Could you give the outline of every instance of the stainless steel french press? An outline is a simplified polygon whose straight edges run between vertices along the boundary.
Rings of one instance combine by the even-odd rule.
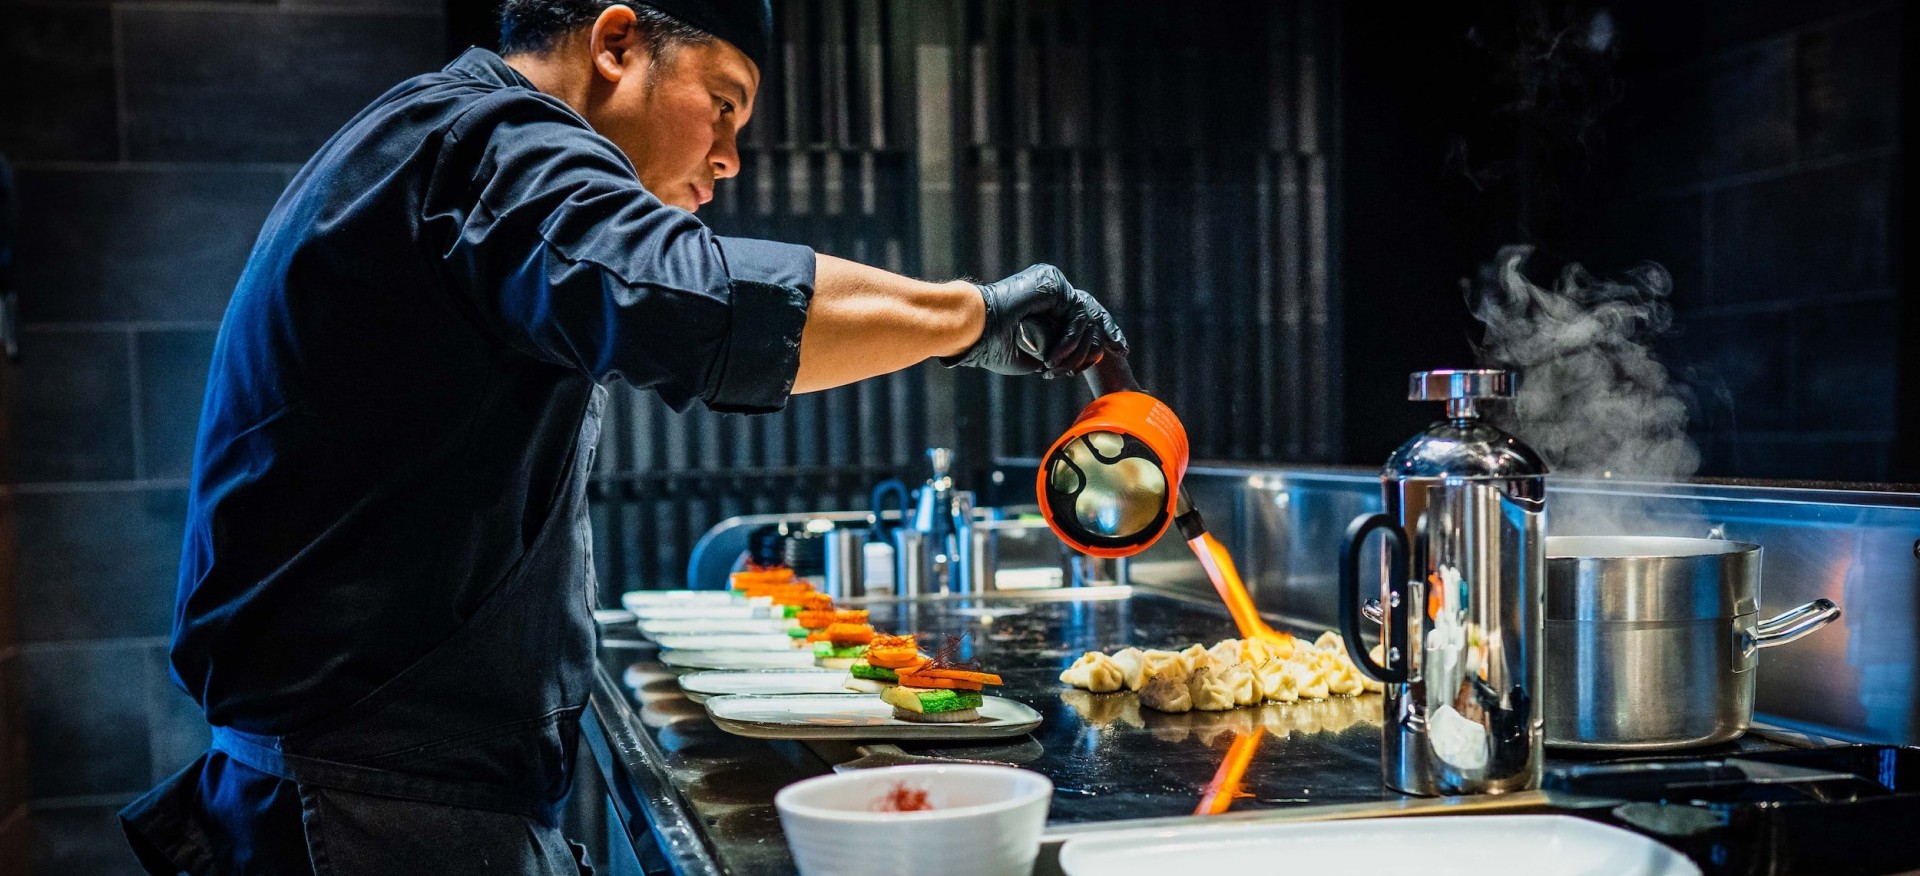
[[[1513,395],[1514,375],[1496,370],[1435,370],[1411,375],[1410,399],[1447,402],[1447,416],[1413,437],[1392,454],[1381,474],[1386,513],[1359,517],[1349,528],[1340,565],[1340,622],[1348,651],[1364,672],[1385,683],[1382,761],[1384,784],[1402,792],[1425,795],[1502,793],[1539,787],[1543,770],[1542,667],[1546,466],[1539,456],[1517,438],[1479,419],[1479,402]],[[1384,615],[1378,662],[1367,651],[1360,634],[1361,567],[1365,541],[1376,532],[1383,535],[1386,548],[1371,580],[1377,581]]]

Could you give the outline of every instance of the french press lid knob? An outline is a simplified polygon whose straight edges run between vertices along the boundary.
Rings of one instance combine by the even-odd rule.
[[[1448,417],[1457,419],[1477,417],[1476,399],[1513,398],[1517,385],[1517,375],[1510,371],[1494,369],[1441,369],[1412,373],[1409,383],[1409,399],[1417,401],[1447,401]]]

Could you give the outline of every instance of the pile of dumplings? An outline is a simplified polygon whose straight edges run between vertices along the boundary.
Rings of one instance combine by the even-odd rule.
[[[1226,639],[1209,648],[1196,644],[1182,651],[1123,649],[1112,654],[1087,652],[1059,676],[1063,683],[1098,694],[1126,690],[1138,692],[1141,705],[1163,712],[1222,711],[1270,702],[1287,703],[1382,691],[1384,686],[1363,674],[1347,655],[1340,635],[1329,631],[1310,644],[1296,640],[1277,644],[1261,640]]]

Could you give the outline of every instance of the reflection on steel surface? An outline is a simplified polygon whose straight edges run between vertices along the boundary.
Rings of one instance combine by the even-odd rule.
[[[1227,812],[1235,798],[1248,796],[1242,786],[1242,780],[1250,762],[1258,751],[1263,734],[1257,732],[1237,733],[1218,771],[1205,789],[1201,799],[1194,812],[1195,815],[1212,815]]]

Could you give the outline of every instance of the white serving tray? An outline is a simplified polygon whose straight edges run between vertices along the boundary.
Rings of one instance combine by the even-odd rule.
[[[642,635],[650,637],[661,635],[725,635],[783,633],[790,627],[789,620],[770,618],[710,619],[669,619],[644,620],[638,623],[638,629]]]
[[[651,636],[652,640],[663,649],[680,650],[805,651],[811,654],[811,644],[807,643],[805,648],[796,648],[794,638],[782,633],[726,634],[659,634]]]
[[[846,670],[810,669],[789,670],[733,671],[700,671],[681,676],[678,682],[688,698],[696,702],[704,702],[711,697],[731,695],[785,695],[848,693],[843,685],[848,677]]]
[[[816,667],[810,650],[789,648],[783,651],[710,650],[667,650],[660,653],[659,658],[661,663],[677,671],[715,670],[811,669]]]
[[[1276,862],[1284,862],[1286,872],[1342,874],[1346,876],[1480,876],[1492,872],[1550,876],[1700,876],[1701,870],[1684,855],[1653,840],[1622,829],[1566,815],[1469,815],[1445,817],[1397,817],[1321,822],[1227,825],[1201,823],[1190,826],[1121,836],[1073,838],[1063,846],[1058,860],[1066,876],[1165,876],[1168,872],[1237,873],[1275,872]]]
[[[844,693],[767,696],[730,695],[713,697],[704,702],[709,715],[720,728],[736,735],[772,739],[971,739],[1013,736],[1029,732],[1041,723],[1041,715],[1022,703],[995,696],[985,696],[978,720],[967,723],[937,724],[903,721],[892,717],[893,707],[881,701],[877,694]]]

